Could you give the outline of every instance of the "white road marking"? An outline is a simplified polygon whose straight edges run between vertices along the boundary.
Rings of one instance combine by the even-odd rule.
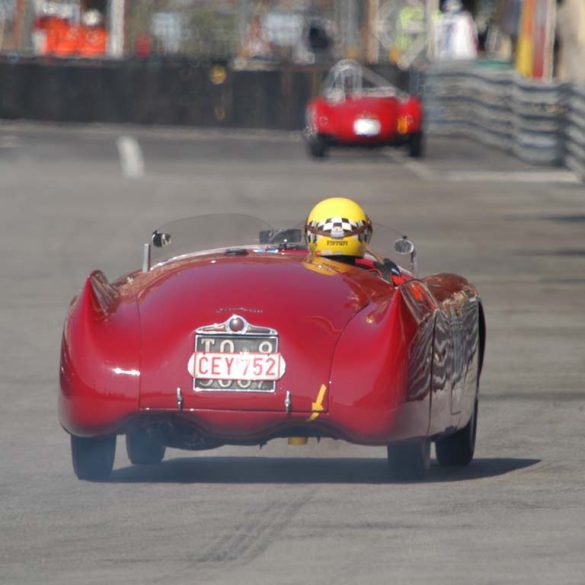
[[[406,160],[403,164],[404,167],[409,170],[419,178],[423,180],[430,181],[437,180],[439,177],[437,173],[429,167],[418,161],[414,160]]]
[[[117,139],[117,147],[122,168],[123,175],[128,178],[141,178],[144,174],[144,161],[141,149],[136,139],[129,136],[122,136]]]
[[[495,182],[518,183],[566,183],[577,184],[581,182],[575,174],[569,171],[561,170],[552,170],[550,171],[531,171],[517,172],[513,171],[509,172],[493,171],[456,171],[446,172],[440,179],[451,182]]]
[[[15,136],[9,135],[5,135],[0,138],[0,148],[12,149],[18,147],[20,143],[19,139]]]
[[[384,151],[385,156],[400,164],[418,178],[425,181],[433,181],[439,178],[438,174],[433,170],[422,162],[403,156],[397,152],[391,151]]]

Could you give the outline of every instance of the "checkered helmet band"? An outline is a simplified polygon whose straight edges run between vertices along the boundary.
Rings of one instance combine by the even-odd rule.
[[[339,217],[331,217],[317,222],[315,220],[307,222],[305,228],[308,244],[316,243],[318,236],[323,236],[335,239],[341,239],[351,236],[357,236],[359,241],[363,243],[367,243],[371,240],[372,231],[371,222],[368,220],[360,220],[354,221],[347,218]]]

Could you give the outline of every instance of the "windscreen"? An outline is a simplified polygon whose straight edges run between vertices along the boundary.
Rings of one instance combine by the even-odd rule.
[[[288,247],[304,247],[303,223],[287,228],[275,228],[263,220],[245,214],[212,214],[181,219],[162,225],[151,234],[149,242],[151,247],[150,266],[155,266],[171,260],[199,254],[233,249],[236,254],[238,249],[264,249],[269,248],[284,249]],[[412,270],[410,255],[397,253],[395,247],[396,241],[406,239],[405,235],[398,230],[382,224],[374,223],[372,239],[367,249],[367,256],[376,261],[381,262],[387,258],[407,270]]]
[[[297,229],[278,229],[255,217],[242,214],[211,214],[177,220],[166,224],[158,228],[151,234],[149,242],[151,246],[151,267],[170,260],[206,252],[243,248],[261,248],[302,244],[302,232]]]

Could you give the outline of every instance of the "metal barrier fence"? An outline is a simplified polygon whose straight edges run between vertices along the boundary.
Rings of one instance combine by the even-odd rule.
[[[567,113],[565,131],[566,144],[565,155],[565,165],[585,180],[585,87],[580,87],[574,86],[569,89],[566,109]]]
[[[306,102],[319,92],[321,82],[328,69],[326,65],[284,67],[270,70],[234,70],[221,63],[208,63],[185,58],[166,58],[108,60],[0,59],[0,119],[22,119],[67,122],[98,122],[152,124],[174,124],[191,126],[299,130],[303,127]],[[407,90],[410,76],[396,68],[388,66],[376,69],[391,82]]]
[[[267,71],[234,71],[222,64],[203,63],[184,58],[105,60],[37,60],[0,60],[0,118],[69,122],[91,122],[180,125],[207,127],[231,127],[293,130],[301,127],[304,120],[304,105],[319,84],[321,71],[317,69],[287,69]]]
[[[511,152],[521,159],[534,164],[565,165],[585,180],[585,89],[565,84],[543,82],[525,79],[508,69],[496,68],[491,69],[473,64],[447,64],[431,67],[426,72],[422,90],[429,134],[442,135],[463,135],[487,144],[496,146]]]
[[[554,83],[546,84],[521,78],[510,70],[487,69],[470,65],[445,65],[431,68],[427,71],[423,91],[429,132],[436,134],[462,134],[482,142],[508,150],[523,160],[533,163],[560,165],[564,159],[563,138],[565,87]]]

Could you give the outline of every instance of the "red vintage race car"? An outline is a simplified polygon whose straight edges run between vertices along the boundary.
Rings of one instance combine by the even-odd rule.
[[[324,83],[321,96],[309,101],[306,110],[306,126],[304,133],[309,153],[312,157],[319,158],[326,156],[330,147],[337,146],[361,146],[365,147],[406,146],[411,157],[420,158],[424,153],[424,143],[421,100],[400,91],[381,76],[354,61],[345,60],[336,64],[330,71]]]
[[[252,217],[222,214],[175,221],[155,231],[144,249],[143,267],[110,283],[101,271],[92,272],[69,308],[62,339],[59,407],[60,423],[70,435],[74,471],[80,479],[103,480],[112,472],[117,435],[125,435],[128,457],[133,464],[157,464],[163,459],[166,447],[205,451],[223,445],[261,445],[272,439],[286,437],[301,443],[312,437],[329,437],[359,444],[386,446],[391,473],[406,479],[422,478],[429,466],[430,444],[434,440],[440,465],[465,465],[472,460],[475,442],[479,385],[485,342],[484,316],[478,292],[466,279],[452,274],[416,275],[414,244],[377,224],[367,256],[354,265],[309,254],[300,229],[277,230]],[[410,258],[409,270],[399,267],[398,258]]]

